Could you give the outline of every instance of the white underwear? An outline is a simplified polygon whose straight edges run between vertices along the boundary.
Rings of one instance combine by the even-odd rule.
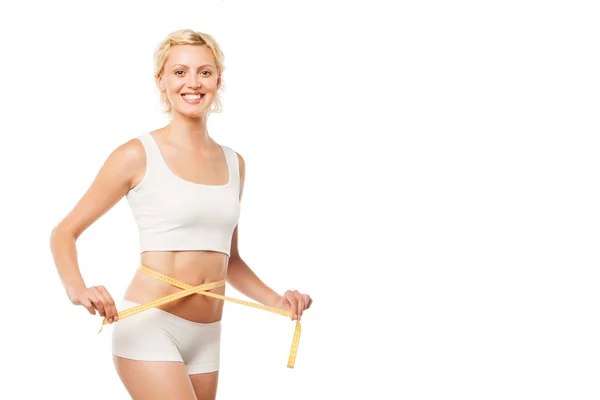
[[[112,353],[117,356],[129,359],[145,361],[176,361],[185,363],[189,375],[195,374],[214,372],[219,369],[220,355],[221,321],[210,323],[201,323],[188,320],[157,308],[151,308],[140,313],[118,321],[112,325]],[[123,299],[117,307],[119,312],[140,305],[138,303]]]

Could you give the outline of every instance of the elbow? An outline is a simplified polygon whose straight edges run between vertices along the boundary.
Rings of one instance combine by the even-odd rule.
[[[51,231],[49,239],[50,239],[50,245],[53,246],[53,245],[57,240],[57,239],[65,237],[71,238],[74,240],[78,239],[77,238],[77,234],[76,236],[74,233],[67,230],[60,224],[56,225],[56,227],[55,225]]]
[[[59,223],[52,228],[50,235],[50,240],[51,242],[65,230],[61,228],[61,224]]]
[[[228,260],[228,267],[230,267],[238,264],[243,262],[243,261],[239,255],[239,253],[235,253],[235,254],[232,253]]]
[[[58,232],[58,228],[56,225],[52,230],[49,236],[49,244],[51,252],[54,254],[55,252],[56,245]]]
[[[235,256],[229,258],[227,267],[226,278],[228,281],[232,279],[234,280],[237,278],[235,277],[239,275],[240,268],[239,267],[244,263],[239,256]]]
[[[56,236],[58,226],[54,226],[52,229],[51,234],[50,232],[49,240],[51,244],[53,243]]]

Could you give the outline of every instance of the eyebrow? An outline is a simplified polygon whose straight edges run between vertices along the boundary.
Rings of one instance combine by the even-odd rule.
[[[213,68],[214,68],[214,66],[210,64],[203,64],[205,65],[202,65],[198,68],[208,67],[206,66]],[[174,64],[173,67],[180,66],[186,68],[190,68],[186,65],[180,64]]]

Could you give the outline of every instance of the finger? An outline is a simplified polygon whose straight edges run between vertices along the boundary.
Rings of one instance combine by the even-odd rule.
[[[111,297],[110,296],[104,287],[100,286],[95,288],[97,289],[98,294],[103,306],[105,314],[105,318],[108,320],[113,317],[112,313],[111,304],[110,306],[111,301]]]
[[[112,314],[113,312],[112,322],[117,322],[118,318],[118,310],[116,305],[114,302],[114,300],[111,300]]]
[[[116,322],[118,314],[114,300],[107,290],[102,286],[98,288],[103,295],[106,300],[106,302],[104,305],[107,312],[107,318],[109,323]]]
[[[287,300],[290,304],[290,310],[292,314],[291,319],[294,320],[297,318],[297,300],[293,293],[294,292],[288,292],[286,298]]]
[[[305,308],[304,302],[303,300],[299,300],[298,303],[298,321],[300,321],[302,316],[302,314]]]
[[[99,287],[98,289],[101,293],[101,297],[103,301],[103,305],[105,310],[105,317],[109,323],[112,323],[115,315],[114,306],[112,299],[112,298],[108,292],[103,287]]]
[[[298,292],[296,290],[295,295],[296,293],[297,303],[297,310],[298,320],[299,322],[302,316],[302,313],[304,310],[305,305],[303,296]]]
[[[101,300],[97,298],[91,298],[90,301],[93,307],[98,310],[99,315],[103,317],[105,317],[105,311]]]
[[[96,290],[94,294],[90,296],[90,300],[99,312],[102,317],[105,317],[106,313],[102,297],[98,291]]]
[[[312,300],[310,296],[308,295],[304,295],[305,299],[305,309],[308,309],[312,303]]]
[[[84,299],[79,303],[83,306],[93,315],[96,315],[96,310],[88,299]]]

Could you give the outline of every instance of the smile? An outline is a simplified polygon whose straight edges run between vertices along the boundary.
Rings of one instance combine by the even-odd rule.
[[[196,104],[200,103],[201,99],[206,95],[201,93],[199,94],[182,94],[182,98],[185,99],[183,100],[190,104]]]

